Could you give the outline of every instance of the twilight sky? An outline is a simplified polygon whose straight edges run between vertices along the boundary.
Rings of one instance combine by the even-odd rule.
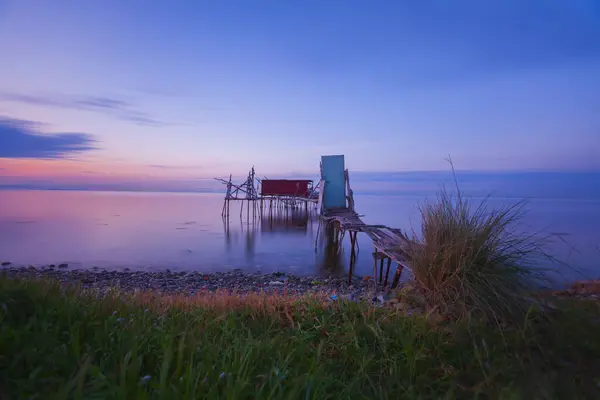
[[[203,178],[243,173],[254,164],[261,175],[305,174],[316,178],[320,154],[346,154],[347,166],[353,171],[385,172],[441,170],[449,168],[443,159],[450,154],[458,170],[600,170],[600,0],[457,0],[453,1],[251,0],[149,0],[0,0],[0,186],[17,185],[149,186],[166,188],[201,187]]]

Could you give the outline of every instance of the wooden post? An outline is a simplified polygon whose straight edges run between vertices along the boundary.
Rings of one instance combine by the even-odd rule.
[[[389,273],[391,265],[391,263],[392,259],[388,257],[387,262],[387,266],[385,278],[384,285],[384,287],[387,286]]]
[[[383,278],[383,265],[385,256],[384,256],[382,252],[382,256],[380,260],[380,264],[379,279],[379,283],[381,283]]]
[[[351,250],[350,257],[350,262],[348,280],[348,284],[352,284],[352,280],[353,268],[356,261],[355,246],[356,242],[356,238],[357,232],[354,232],[350,231]]]
[[[391,287],[394,288],[395,288],[398,286],[401,275],[403,270],[403,266],[399,264],[396,270],[396,271],[393,282]]]
[[[357,232],[354,232],[350,231],[351,249],[351,260],[355,258],[356,258],[355,249],[356,242],[356,238]]]
[[[376,248],[375,251],[373,254],[374,263],[373,270],[373,278],[376,286],[377,284],[377,258],[378,252]]]

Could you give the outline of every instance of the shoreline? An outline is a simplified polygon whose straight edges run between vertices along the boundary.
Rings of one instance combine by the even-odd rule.
[[[227,272],[217,272],[205,273],[193,271],[171,271],[167,269],[163,271],[114,270],[96,269],[69,269],[64,264],[59,266],[29,267],[11,264],[0,267],[0,274],[12,278],[47,278],[54,279],[64,284],[79,285],[84,289],[106,291],[117,288],[126,291],[149,291],[175,294],[194,295],[199,292],[214,292],[223,291],[240,294],[257,293],[298,295],[314,293],[341,296],[353,300],[370,299],[387,291],[382,284],[378,284],[375,292],[375,282],[369,277],[353,276],[352,285],[347,284],[347,276],[320,276],[296,275],[284,272],[262,273],[251,273],[238,269]]]
[[[50,265],[38,267],[31,265],[27,266],[3,262],[0,266],[0,275],[11,278],[30,279],[49,278],[57,281],[64,285],[71,285],[104,293],[116,289],[127,292],[140,291],[149,291],[159,293],[193,296],[198,293],[215,292],[235,293],[240,295],[261,293],[265,294],[290,295],[318,294],[327,296],[333,299],[342,298],[356,301],[367,300],[376,303],[385,303],[393,297],[390,287],[384,287],[382,283],[376,285],[371,276],[353,276],[352,284],[348,284],[346,276],[298,275],[286,272],[247,272],[241,269],[224,272],[174,271],[167,269],[160,271],[146,271],[125,269],[121,270],[104,269],[96,267],[92,269],[70,269],[68,264]],[[594,300],[600,300],[600,279],[585,279],[572,282],[559,289],[543,288],[539,293],[545,296]],[[406,282],[401,281],[397,289],[401,289]]]

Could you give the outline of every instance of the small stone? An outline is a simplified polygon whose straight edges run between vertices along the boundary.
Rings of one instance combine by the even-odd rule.
[[[284,285],[284,283],[280,281],[273,281],[269,282],[269,285],[274,286],[279,286]]]

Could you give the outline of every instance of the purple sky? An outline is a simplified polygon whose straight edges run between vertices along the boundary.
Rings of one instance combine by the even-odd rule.
[[[354,171],[447,170],[445,159],[450,153],[457,168],[471,170],[600,170],[600,2],[595,0],[383,1],[246,1],[38,0],[0,0],[0,184],[87,182],[113,183],[186,181],[246,172],[253,163],[262,175],[293,173],[317,174],[320,154],[346,154],[347,166]]]

